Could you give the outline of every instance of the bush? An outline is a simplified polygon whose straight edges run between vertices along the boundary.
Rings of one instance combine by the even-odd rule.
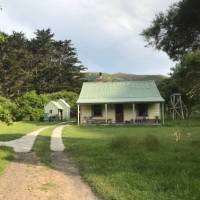
[[[0,105],[0,121],[2,121],[8,124],[9,125],[13,123],[11,122],[13,122],[11,113],[9,112],[10,111],[4,108]]]
[[[48,98],[43,95],[38,95],[35,91],[31,91],[26,93],[17,99],[17,103],[19,112],[19,117],[20,115],[21,119],[28,119],[32,121],[35,120],[39,120],[43,114],[44,112],[44,103],[45,105],[48,101]]]
[[[16,120],[18,111],[17,112],[17,107],[15,103],[14,103],[10,100],[4,97],[0,96],[0,121],[7,122],[5,123],[10,124],[14,121],[12,120]]]

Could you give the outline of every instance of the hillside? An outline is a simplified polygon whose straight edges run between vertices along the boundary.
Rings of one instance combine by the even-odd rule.
[[[154,81],[159,82],[166,78],[165,76],[161,75],[137,75],[133,74],[119,73],[111,74],[107,73],[103,73],[103,80],[106,81],[124,81],[141,80],[156,80]],[[98,72],[86,72],[85,75],[86,80],[89,81],[95,81],[99,74]]]

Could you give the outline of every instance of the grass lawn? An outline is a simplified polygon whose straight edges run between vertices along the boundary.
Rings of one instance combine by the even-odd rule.
[[[53,129],[57,126],[52,126],[52,127],[40,133],[40,134],[37,138],[34,144],[32,151],[34,151],[38,157],[39,157],[41,162],[47,166],[49,167],[53,167],[51,163],[50,150],[50,146],[51,136]]]
[[[0,123],[0,141],[7,141],[11,140],[16,139],[28,133],[37,129],[45,126],[46,125],[53,125],[53,123],[35,122],[25,121],[21,121],[23,122],[16,122],[12,125],[8,126],[6,124]]]
[[[93,189],[102,199],[109,200],[200,200],[200,123],[187,124],[185,127],[183,122],[182,126],[150,127],[112,126],[106,127],[102,126],[80,127],[74,126],[66,127],[64,133],[64,142],[67,149],[78,163],[81,173]],[[175,142],[174,132],[178,130],[182,133],[180,142]],[[187,133],[192,133],[189,137]]]
[[[50,140],[48,136],[52,132],[50,132],[54,126],[53,125],[55,124],[51,123],[32,122],[28,122],[24,121],[23,122],[19,122],[15,123],[12,125],[8,126],[4,124],[0,124],[0,141],[6,141],[18,138],[28,133],[41,127],[43,127],[47,125],[51,125],[52,127],[45,131],[41,133],[41,136],[38,136],[38,137],[34,146],[34,149],[38,155],[38,156],[42,155],[40,156],[46,157],[45,158],[45,162],[43,157],[43,161],[46,163],[49,163],[47,154],[46,156],[45,156],[46,152],[45,150],[44,152],[44,148],[49,145],[49,140]],[[0,176],[5,169],[9,163],[10,160],[12,160],[14,153],[11,148],[1,147],[0,148]],[[42,141],[44,141],[43,145],[40,144],[42,139]]]
[[[13,158],[13,154],[14,156],[13,152],[14,153],[11,148],[4,147],[0,147],[0,176],[8,165],[10,160],[11,161]]]

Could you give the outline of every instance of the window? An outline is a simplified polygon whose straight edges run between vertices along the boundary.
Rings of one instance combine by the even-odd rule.
[[[138,116],[148,116],[148,105],[146,104],[138,104],[137,106]]]
[[[49,113],[52,114],[54,112],[51,110],[49,110]]]
[[[93,115],[94,117],[98,117],[102,116],[102,105],[100,104],[95,104],[97,105],[93,105]]]

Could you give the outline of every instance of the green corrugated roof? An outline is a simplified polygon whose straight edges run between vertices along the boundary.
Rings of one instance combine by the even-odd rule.
[[[163,102],[164,100],[161,96],[154,81],[148,81],[150,80],[146,81],[132,81],[110,82],[87,82],[83,83],[82,89],[78,100],[77,103],[113,103],[134,102]]]

